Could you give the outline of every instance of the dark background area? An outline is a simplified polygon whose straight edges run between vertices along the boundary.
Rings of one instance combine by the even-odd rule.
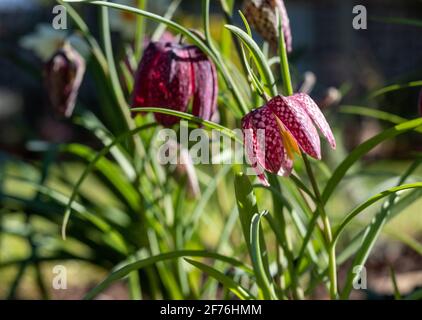
[[[330,86],[339,87],[350,84],[350,90],[344,99],[345,103],[358,103],[371,90],[392,83],[420,80],[422,72],[422,34],[420,28],[374,21],[374,18],[399,18],[422,19],[422,1],[381,0],[358,1],[344,0],[315,0],[311,1],[285,0],[292,26],[294,51],[291,58],[300,74],[306,71],[312,71],[316,76],[318,81],[313,95],[322,95],[325,89]],[[0,0],[0,148],[17,153],[25,152],[24,141],[38,138],[54,140],[57,132],[65,139],[71,136],[64,125],[51,122],[43,90],[41,74],[43,62],[31,52],[20,47],[19,40],[25,35],[34,31],[38,24],[51,22],[53,16],[51,12],[54,2],[33,0],[18,1]],[[373,106],[408,117],[415,117],[418,89],[411,89],[387,95],[375,102]],[[353,14],[352,9],[355,4],[362,4],[367,7],[369,21],[367,30],[353,30],[352,25]],[[183,20],[183,15],[191,15],[200,11],[200,1],[183,0],[182,5],[183,12],[178,14],[177,19]],[[88,78],[84,82],[80,99],[95,106],[96,100]],[[88,6],[78,6],[95,31],[95,8]],[[165,10],[166,1],[154,1],[153,8],[157,12]],[[215,1],[213,13],[220,13],[219,4]],[[51,130],[46,130],[47,127],[57,125]]]

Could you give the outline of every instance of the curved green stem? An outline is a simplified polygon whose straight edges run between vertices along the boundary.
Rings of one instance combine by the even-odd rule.
[[[333,237],[330,222],[325,210],[320,191],[317,183],[309,160],[305,154],[302,154],[303,158],[308,175],[317,200],[317,211],[323,220],[325,237],[328,245],[329,267],[330,289],[330,296],[333,300],[338,298],[337,283],[337,271],[335,251],[335,247],[332,242]]]
[[[144,17],[138,15],[136,23],[135,40],[135,55],[137,62],[141,57],[142,53],[144,44],[145,29],[145,25],[146,26]],[[147,4],[147,0],[137,0],[137,7],[142,10],[146,9]]]

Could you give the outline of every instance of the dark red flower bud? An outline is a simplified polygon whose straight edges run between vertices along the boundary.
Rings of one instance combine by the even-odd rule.
[[[189,102],[193,99],[192,104],[193,106],[192,113],[206,120],[210,120],[217,107],[217,99],[218,89],[217,76],[214,64],[196,46],[187,46],[173,43],[153,42],[148,45],[145,51],[135,76],[135,84],[133,94],[133,107],[158,107],[167,108],[179,111],[186,112],[188,108]],[[180,121],[179,118],[167,115],[155,114],[156,119],[161,125],[170,126]]]
[[[45,84],[50,103],[56,113],[62,116],[69,117],[72,115],[79,90],[85,71],[85,62],[78,52],[71,47],[69,43],[65,43],[52,57],[45,65],[45,73],[44,71]]]
[[[282,28],[286,44],[287,51],[292,52],[292,37],[289,18],[283,0],[244,0],[243,8],[243,12],[248,21],[255,29],[272,47],[277,48],[279,35],[278,29],[277,12],[280,16],[282,21]]]

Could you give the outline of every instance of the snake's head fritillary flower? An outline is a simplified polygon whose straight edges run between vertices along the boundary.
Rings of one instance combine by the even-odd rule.
[[[245,147],[249,161],[256,170],[263,184],[268,185],[268,181],[262,171],[264,170],[278,175],[287,176],[291,173],[293,167],[294,153],[300,154],[301,151],[317,159],[321,159],[321,152],[320,139],[316,127],[318,127],[322,134],[328,141],[334,150],[336,147],[336,143],[330,127],[321,111],[314,101],[307,94],[299,93],[288,97],[278,96],[272,99],[263,106],[254,110],[245,116],[242,120],[242,128],[244,135]]]
[[[62,116],[69,117],[72,115],[79,90],[85,71],[85,61],[76,50],[73,49],[69,43],[65,43],[50,59],[45,66],[44,78],[48,96],[54,111]]]
[[[279,35],[278,29],[277,12],[280,16],[282,21],[282,28],[286,44],[287,51],[292,52],[292,37],[289,18],[283,0],[245,0],[243,4],[243,12],[248,21],[262,37],[265,40],[275,48],[277,47]]]
[[[151,42],[146,49],[135,76],[135,84],[133,94],[133,107],[161,107],[186,112],[191,101],[192,101],[192,113],[200,117],[205,120],[210,120],[217,107],[217,103],[218,87],[216,70],[214,65],[204,53],[198,48],[194,46],[189,46],[167,42]],[[179,118],[172,116],[159,114],[155,114],[156,121],[165,126],[170,126],[179,122]]]

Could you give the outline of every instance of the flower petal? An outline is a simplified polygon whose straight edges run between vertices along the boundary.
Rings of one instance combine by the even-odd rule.
[[[192,66],[190,61],[189,52],[186,47],[171,43],[154,42],[148,45],[141,61],[135,77],[135,84],[133,94],[133,107],[159,107],[171,109],[184,112],[186,111],[191,97],[193,88],[192,82]],[[170,126],[180,121],[177,117],[159,114],[155,114],[155,117],[158,122],[166,126]]]
[[[244,117],[242,121],[242,128],[244,132],[245,145],[247,150],[247,154],[251,162],[253,167],[259,166],[272,173],[285,176],[289,175],[292,171],[293,163],[292,159],[289,158],[283,145],[279,127],[275,117],[271,110],[266,106],[254,110]],[[252,130],[251,134],[245,134],[245,130]]]
[[[311,119],[302,107],[299,101],[290,97],[277,96],[269,101],[267,104],[268,108],[280,119],[282,123],[295,139],[303,151],[313,157],[319,159],[321,158],[321,153],[320,140],[316,129]]]
[[[260,180],[263,185],[268,186],[270,185],[263,171],[263,169],[260,165],[257,159],[257,155],[258,143],[254,128],[253,127],[252,118],[250,114],[247,114],[242,120],[242,128],[244,143],[244,147],[246,151],[246,155],[248,160],[255,171]]]
[[[335,149],[336,147],[336,142],[333,134],[331,129],[319,107],[309,95],[302,93],[298,93],[289,98],[299,101],[302,107],[309,116],[320,130],[324,136],[329,142],[332,148]]]
[[[215,112],[217,108],[218,84],[216,69],[214,64],[199,48],[192,46],[190,50],[190,56],[193,68],[194,86],[194,94],[192,111],[193,115],[197,116],[205,120],[210,120]]]

